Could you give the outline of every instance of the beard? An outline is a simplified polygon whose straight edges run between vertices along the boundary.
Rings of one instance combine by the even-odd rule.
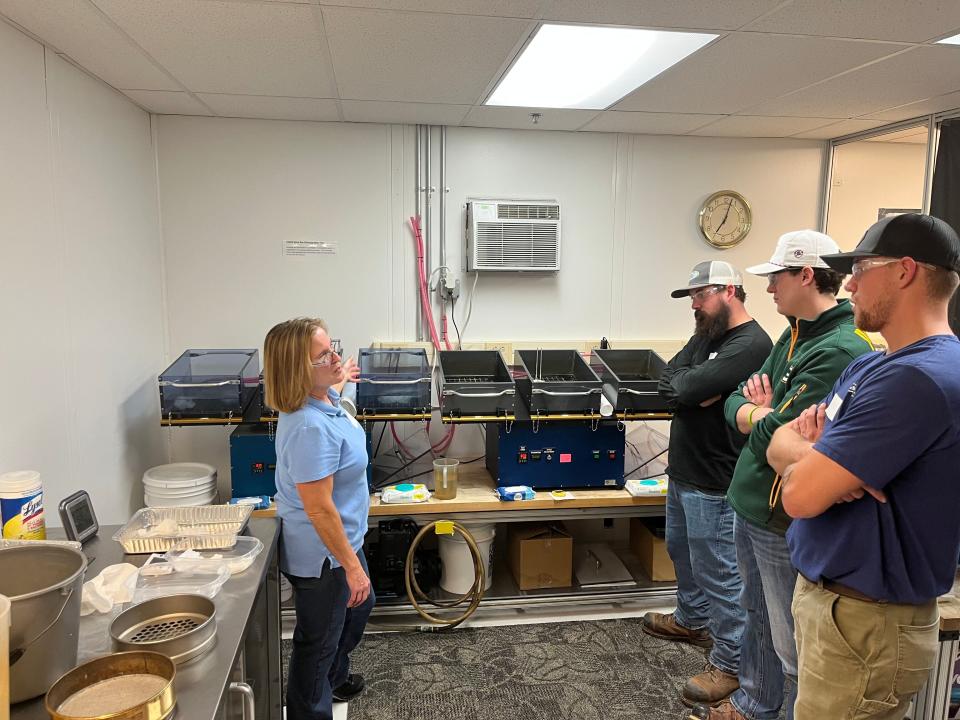
[[[695,334],[701,337],[705,337],[710,340],[717,340],[727,332],[730,318],[730,309],[728,305],[724,303],[719,303],[717,309],[713,314],[709,314],[700,309],[695,310]]]
[[[888,322],[893,309],[894,301],[892,297],[887,296],[879,298],[872,308],[867,308],[859,304],[854,304],[854,318],[856,327],[866,332],[880,332]]]

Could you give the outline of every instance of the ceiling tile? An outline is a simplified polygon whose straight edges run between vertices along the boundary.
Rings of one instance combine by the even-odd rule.
[[[903,46],[881,43],[777,36],[764,34],[735,33],[721,39],[643,85],[614,106],[614,110],[723,114],[731,114],[900,50]]]
[[[162,115],[194,115],[209,116],[212,112],[186,92],[153,91],[145,90],[123,90],[124,94],[151,113]]]
[[[102,14],[86,0],[60,0],[56,2],[39,2],[35,0],[0,0],[0,13],[27,30],[58,51],[67,55],[78,64],[114,87],[165,90],[180,90],[178,84],[158,67]]]
[[[524,20],[418,13],[408,13],[328,7],[323,12],[341,99],[348,99],[455,104],[471,104],[476,101],[533,27],[533,23]]]
[[[751,113],[761,115],[817,117],[844,119],[862,116],[888,108],[955,91],[960,90],[960,47],[918,47],[860,69],[751,108]]]
[[[319,0],[319,4],[362,8],[456,14],[516,18],[534,18],[538,16],[541,0]]]
[[[325,58],[319,8],[314,6],[274,3],[245,3],[214,0],[199,2],[192,0],[94,0],[104,11],[191,91],[299,97],[335,97],[335,90],[331,70]]]
[[[732,30],[740,27],[776,7],[781,0],[702,0],[615,0],[548,0],[544,13],[544,19],[601,24],[675,28]]]
[[[335,99],[260,96],[199,93],[201,100],[209,106],[217,116],[287,120],[337,121],[340,119]]]
[[[772,32],[823,36],[921,42],[942,35],[945,29],[960,27],[960,3],[947,0],[842,0],[797,0],[748,25],[745,29]]]
[[[729,116],[689,133],[695,135],[721,137],[786,137],[830,123],[829,119],[819,118],[749,116]]]
[[[884,124],[885,121],[853,119],[833,122],[818,128],[793,135],[793,137],[807,139],[832,139],[878,127]]]
[[[403,124],[459,125],[470,108],[470,105],[452,105],[417,103],[365,101],[346,100],[341,103],[345,122],[365,122]]]
[[[527,108],[492,106],[477,106],[472,108],[460,125],[479,127],[493,127],[538,130],[575,130],[587,123],[599,113],[593,110],[583,110],[544,108]],[[542,114],[535,125],[530,113]]]
[[[912,103],[865,115],[863,119],[874,119],[893,122],[956,109],[960,107],[960,92],[953,92]]]
[[[680,114],[662,113],[605,111],[582,128],[583,130],[605,132],[648,134],[663,134],[682,135],[713,121],[721,119],[724,115],[694,114]]]

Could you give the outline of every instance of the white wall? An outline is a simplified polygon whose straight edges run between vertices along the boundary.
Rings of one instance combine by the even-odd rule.
[[[854,248],[868,227],[877,221],[879,208],[922,209],[927,144],[884,142],[864,140],[840,145],[835,148],[828,216],[827,231],[845,251]]]
[[[4,432],[0,434],[0,472],[33,468],[43,475],[47,524],[60,525],[56,510],[60,499],[80,488],[89,490],[102,524],[123,522],[143,502],[139,479],[144,469],[167,459],[156,399],[156,373],[163,359],[162,275],[155,164],[149,116],[120,95],[0,21],[0,92],[5,110],[0,115],[0,249],[5,277],[0,286],[0,320],[5,348],[0,357],[0,374],[4,379]]]
[[[683,341],[693,328],[689,302],[669,299],[669,291],[684,284],[694,263],[723,256],[741,267],[767,260],[780,233],[817,224],[823,144],[814,141],[723,139],[454,128],[448,129],[448,184],[447,257],[459,277],[463,259],[462,204],[470,196],[559,198],[563,213],[562,270],[556,275],[482,275],[466,340],[599,340],[600,336]],[[413,129],[409,127],[165,117],[158,119],[160,194],[166,257],[171,359],[189,347],[259,346],[270,325],[297,314],[323,315],[351,352],[375,339],[415,339],[413,242],[406,222],[413,209]],[[701,239],[695,219],[705,196],[723,187],[741,191],[753,205],[754,227],[744,244],[733,250],[715,251]],[[224,490],[229,467],[228,428],[184,428],[173,431],[176,458],[207,461],[219,466]],[[785,326],[764,293],[765,281],[747,277],[748,307],[773,335]],[[283,238],[310,238],[339,242],[338,254],[313,258],[282,257]],[[461,435],[475,447],[479,433],[466,430]],[[466,289],[457,312],[462,317]],[[435,166],[432,184],[440,185]]]

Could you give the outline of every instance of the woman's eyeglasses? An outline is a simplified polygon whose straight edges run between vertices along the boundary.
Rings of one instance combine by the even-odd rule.
[[[341,341],[338,339],[331,339],[330,344],[330,349],[321,355],[316,361],[312,361],[311,364],[314,367],[326,367],[331,365],[334,360],[334,355],[340,356],[342,349]]]

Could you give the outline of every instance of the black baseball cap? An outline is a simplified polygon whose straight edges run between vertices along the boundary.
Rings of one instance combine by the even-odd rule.
[[[822,255],[822,259],[833,269],[844,274],[851,274],[853,263],[862,258],[875,257],[888,257],[893,258],[910,257],[917,261],[960,272],[960,238],[952,227],[941,219],[928,215],[912,213],[886,217],[871,226],[853,251],[848,252]]]

